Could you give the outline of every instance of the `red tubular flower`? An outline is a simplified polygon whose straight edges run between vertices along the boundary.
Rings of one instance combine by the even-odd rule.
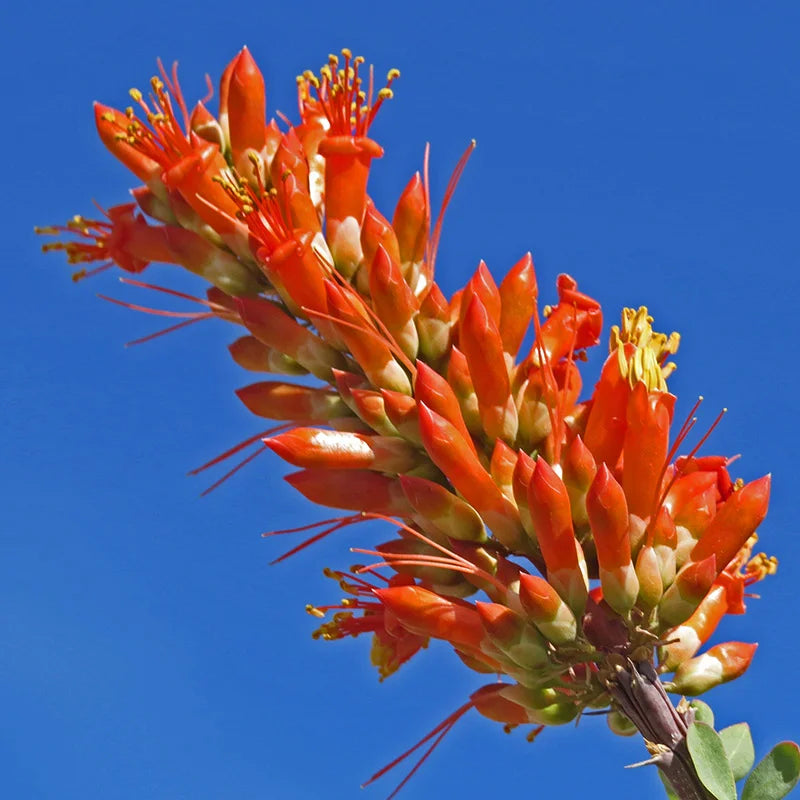
[[[576,435],[567,448],[562,461],[563,471],[563,479],[569,495],[574,525],[585,525],[589,521],[586,509],[586,495],[597,471],[597,465],[590,451],[580,436]]]
[[[95,123],[100,139],[114,156],[120,160],[132,173],[155,192],[163,196],[164,190],[160,179],[163,169],[159,161],[145,154],[131,142],[131,137],[126,135],[130,122],[125,113],[95,101],[94,106]]]
[[[541,345],[549,363],[554,364],[573,350],[579,350],[597,344],[602,324],[602,313],[599,303],[577,290],[577,282],[567,274],[558,275],[557,283],[559,302],[542,327],[538,342],[530,356],[538,363],[536,347]]]
[[[151,226],[135,213],[135,204],[130,203],[111,207],[106,213],[108,221],[86,219],[77,215],[64,226],[49,226],[36,228],[37,233],[47,235],[69,234],[77,237],[71,241],[57,241],[43,245],[43,252],[64,251],[70,264],[83,264],[103,262],[93,273],[115,264],[130,273],[141,273],[153,259],[173,262],[173,254],[168,246],[161,226]],[[74,276],[75,281],[85,277],[88,273],[84,269]]]
[[[381,435],[390,436],[398,436],[399,432],[390,419],[388,415],[384,398],[381,392],[360,388],[351,388],[339,388],[340,393],[348,398],[346,401],[350,407],[367,426]],[[358,385],[364,383],[362,376],[351,376],[358,379]],[[337,375],[337,387],[341,384],[339,375]]]
[[[548,665],[549,659],[545,640],[540,633],[521,616],[504,605],[496,603],[476,602],[476,607],[485,631],[492,644],[506,657],[511,661],[511,672],[516,673],[539,668]],[[523,668],[518,671],[515,667]]]
[[[513,478],[519,456],[515,451],[508,447],[501,439],[497,439],[490,460],[490,474],[495,483],[510,500],[514,501]]]
[[[361,57],[353,57],[349,50],[342,50],[343,64],[339,69],[339,59],[332,55],[318,78],[309,71],[303,75],[309,100],[312,87],[316,94],[318,103],[330,126],[323,140],[319,143],[318,152],[325,160],[325,195],[326,199],[327,239],[336,264],[346,275],[352,275],[361,261],[360,230],[366,205],[366,187],[372,159],[383,155],[383,148],[366,135],[382,103],[392,96],[391,84],[400,75],[398,70],[390,70],[386,86],[379,91],[375,104],[362,92],[359,68],[363,61]]]

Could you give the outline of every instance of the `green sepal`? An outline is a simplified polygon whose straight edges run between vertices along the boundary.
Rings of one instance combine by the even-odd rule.
[[[690,756],[700,781],[716,800],[736,800],[737,796],[735,782],[722,740],[710,725],[702,722],[695,722],[688,728],[687,737],[687,744]]]
[[[738,723],[725,728],[719,731],[719,735],[722,740],[735,780],[738,781],[745,777],[753,766],[755,758],[754,748],[748,723]]]
[[[756,767],[744,786],[741,800],[779,800],[784,797],[794,788],[800,776],[800,747],[794,742],[786,741],[778,744],[770,752]]]

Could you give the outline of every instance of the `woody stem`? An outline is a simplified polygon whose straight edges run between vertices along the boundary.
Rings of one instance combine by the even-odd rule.
[[[665,692],[654,667],[650,662],[642,661],[635,663],[629,661],[616,665],[615,675],[609,686],[609,691],[622,712],[630,719],[640,732],[652,757],[648,762],[657,766],[668,779],[679,800],[713,800],[713,796],[703,787],[689,754],[686,739],[688,727],[693,721],[694,711],[689,708],[683,710],[675,708]]]

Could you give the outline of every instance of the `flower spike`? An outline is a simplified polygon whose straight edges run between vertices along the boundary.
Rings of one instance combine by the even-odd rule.
[[[438,217],[432,225],[430,147],[392,209],[381,209],[368,192],[374,160],[384,155],[373,126],[400,73],[391,69],[381,89],[361,58],[346,50],[297,80],[299,119],[267,118],[266,83],[249,50],[243,47],[221,75],[217,116],[204,99],[187,105],[176,72],[160,64],[147,96],[133,89],[131,108],[95,105],[95,124],[103,145],[134,175],[133,201],[110,207],[98,220],[76,215],[65,225],[36,229],[51,239],[43,250],[64,252],[78,279],[116,268],[135,275],[160,261],[207,282],[207,299],[126,277],[122,283],[202,306],[188,311],[162,309],[99,295],[124,307],[178,321],[138,342],[212,318],[237,327],[228,351],[236,364],[257,377],[235,392],[249,413],[278,423],[247,438],[191,473],[203,472],[238,454],[244,458],[206,491],[210,491],[267,450],[300,468],[285,480],[314,504],[345,510],[333,518],[266,534],[304,533],[308,537],[273,560],[274,564],[345,528],[362,535],[378,523],[390,531],[376,544],[359,540],[351,550],[370,560],[344,571],[325,569],[345,595],[341,600],[305,609],[321,621],[313,637],[334,642],[370,634],[369,658],[382,681],[430,645],[448,649],[473,673],[497,676],[372,781],[425,744],[426,749],[398,790],[470,708],[507,728],[532,724],[531,741],[543,730],[602,710],[617,734],[641,730],[665,775],[671,771],[666,752],[679,752],[692,712],[666,706],[665,690],[697,695],[745,673],[757,646],[733,641],[700,650],[730,616],[742,614],[752,585],[775,572],[778,560],[754,550],[769,503],[770,475],[748,482],[730,475],[734,457],[704,452],[713,425],[684,453],[701,400],[674,430],[675,397],[666,388],[681,337],[656,332],[647,307],[626,308],[610,333],[608,354],[594,388],[584,392],[583,360],[600,339],[603,311],[568,274],[557,276],[557,303],[541,308],[532,255],[527,252],[497,285],[483,260],[463,288],[446,297],[434,274],[445,212],[475,144],[470,142],[447,184]]]

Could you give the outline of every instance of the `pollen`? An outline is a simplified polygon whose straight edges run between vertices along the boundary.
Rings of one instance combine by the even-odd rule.
[[[628,379],[631,386],[643,380],[649,390],[667,391],[666,379],[677,368],[674,363],[666,363],[667,357],[677,352],[680,341],[679,333],[674,332],[668,335],[656,332],[652,329],[653,318],[649,315],[646,307],[642,306],[637,310],[627,308],[623,309],[621,325],[612,327],[610,338],[610,352],[617,352],[621,374]],[[635,349],[632,355],[626,355],[626,344],[633,344]]]

